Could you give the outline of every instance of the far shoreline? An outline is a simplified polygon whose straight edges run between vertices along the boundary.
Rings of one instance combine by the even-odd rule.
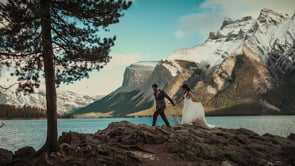
[[[295,116],[295,114],[268,114],[254,115],[256,114],[242,115],[236,114],[234,115],[206,115],[206,117],[247,117],[264,116]],[[115,116],[111,117],[80,117],[62,118],[57,118],[58,120],[71,119],[104,119],[121,118],[152,118],[152,116]],[[47,120],[46,116],[45,118],[0,118],[0,120]],[[176,116],[166,116],[169,118],[179,118],[182,116],[180,115]]]

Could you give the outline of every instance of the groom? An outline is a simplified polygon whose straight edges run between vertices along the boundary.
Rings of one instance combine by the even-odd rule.
[[[166,98],[171,102],[174,107],[175,105],[173,101],[164,91],[159,89],[157,84],[153,84],[152,86],[153,92],[154,90],[154,95],[156,103],[156,110],[153,115],[153,119],[152,126],[155,126],[156,124],[157,119],[158,115],[160,115],[165,123],[166,125],[166,126],[170,127],[170,125],[165,115],[164,111],[166,107],[165,101],[164,99]]]

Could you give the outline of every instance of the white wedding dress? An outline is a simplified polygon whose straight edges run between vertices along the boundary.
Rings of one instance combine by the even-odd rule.
[[[195,124],[201,127],[206,128],[213,128],[214,126],[215,125],[211,125],[206,122],[204,110],[202,104],[199,102],[193,102],[190,98],[186,97],[184,97],[184,102],[182,116],[181,124]]]

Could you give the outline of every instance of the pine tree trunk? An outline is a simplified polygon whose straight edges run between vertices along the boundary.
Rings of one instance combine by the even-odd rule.
[[[43,53],[44,63],[45,81],[46,87],[46,96],[47,118],[47,137],[46,142],[43,148],[42,147],[42,151],[47,151],[52,152],[57,150],[57,110],[56,95],[55,78],[55,74],[53,52],[52,43],[50,19],[50,1],[46,0],[41,0],[40,3],[43,14],[43,16],[41,20],[42,38]]]

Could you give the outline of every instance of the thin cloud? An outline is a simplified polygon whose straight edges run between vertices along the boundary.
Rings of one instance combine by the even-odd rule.
[[[84,79],[73,84],[67,85],[61,85],[60,89],[66,90],[73,91],[77,93],[82,94],[93,96],[100,95],[104,95],[108,94],[121,85],[123,81],[123,74],[126,67],[133,63],[140,61],[140,55],[138,54],[127,54],[111,53],[112,58],[110,62],[101,70],[99,72],[95,71],[91,73],[89,79]]]
[[[139,61],[140,57],[140,55],[135,53],[133,54],[123,54],[115,53],[111,53],[110,56],[112,57],[109,63],[105,66],[103,70],[110,70],[114,68],[125,66],[125,67],[131,64],[131,63],[135,63],[135,62]]]
[[[206,35],[211,31],[215,31],[216,29],[216,27],[220,26],[224,17],[223,16],[216,13],[212,13],[205,12],[201,13],[193,14],[181,17],[179,21],[179,25],[177,31],[176,29],[175,36],[178,38],[183,38],[192,35],[196,33],[202,35]]]
[[[179,29],[175,32],[175,36],[178,38],[182,38],[188,35],[188,33],[185,33],[183,30]]]
[[[255,19],[257,17],[261,9],[268,8],[281,13],[286,13],[292,15],[295,11],[295,1],[293,0],[232,0],[205,0],[197,9],[198,13],[194,13],[181,17],[178,22],[178,27],[175,32],[175,36],[178,38],[182,38],[190,36],[196,34],[203,35],[207,35],[211,31],[215,31],[220,28],[222,22],[224,18],[228,17],[233,19],[237,19],[241,17],[252,15]]]

